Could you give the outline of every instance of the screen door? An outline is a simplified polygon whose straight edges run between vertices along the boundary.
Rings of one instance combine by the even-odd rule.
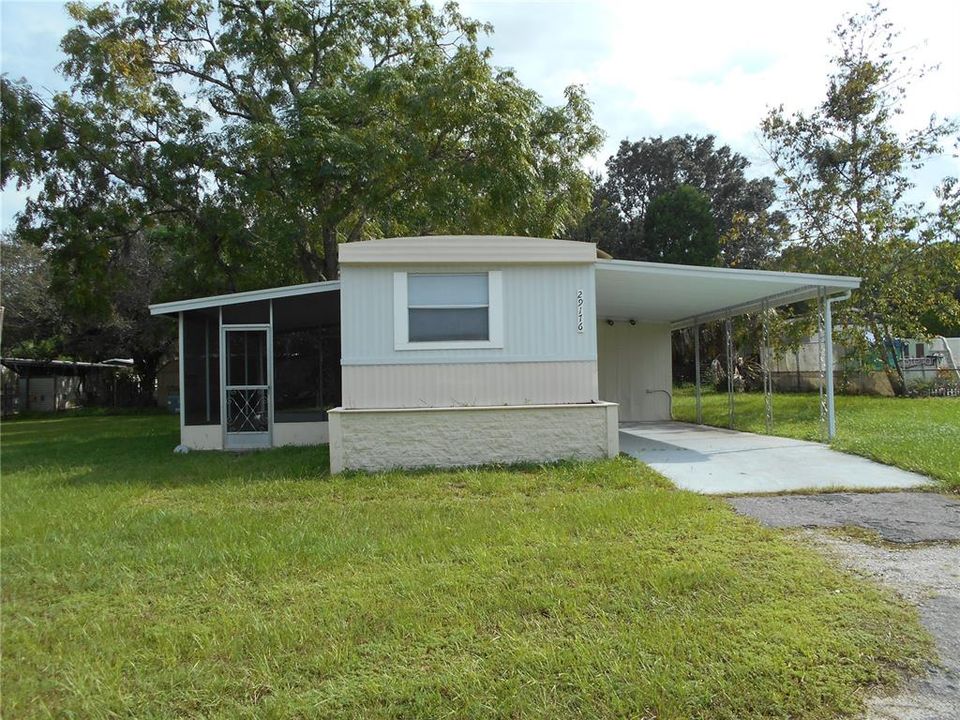
[[[271,446],[270,403],[271,382],[269,332],[267,328],[247,329],[224,327],[225,399],[225,447],[229,449],[263,448]]]

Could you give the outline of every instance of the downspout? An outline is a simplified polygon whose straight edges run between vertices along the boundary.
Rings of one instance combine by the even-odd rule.
[[[826,374],[828,413],[828,440],[834,439],[836,432],[836,427],[834,393],[834,379],[832,341],[832,303],[845,301],[851,298],[851,291],[847,290],[844,294],[825,298],[825,324],[826,346]]]
[[[934,336],[943,342],[949,362],[957,377],[958,381],[960,381],[960,366],[958,366],[947,339],[943,335]]]

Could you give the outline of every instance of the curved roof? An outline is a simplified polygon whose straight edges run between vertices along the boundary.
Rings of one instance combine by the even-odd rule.
[[[514,236],[452,235],[431,236],[407,237],[371,240],[339,245],[339,259],[342,266],[361,264],[452,264],[475,263],[526,264],[591,263],[598,258],[595,244],[575,241]]]

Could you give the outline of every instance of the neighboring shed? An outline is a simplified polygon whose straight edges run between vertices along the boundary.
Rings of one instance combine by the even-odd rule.
[[[104,362],[98,363],[9,357],[0,359],[0,363],[15,376],[16,391],[4,405],[4,415],[16,411],[51,412],[91,405],[113,405],[117,403],[116,378],[128,365],[116,362]]]
[[[848,348],[838,346],[836,355],[841,358],[835,369],[835,379],[848,392],[893,396],[894,392],[885,369],[893,367],[895,353],[902,369],[906,385],[909,390],[935,383],[954,388],[960,383],[960,339],[935,336],[927,339],[897,338],[888,349],[886,359],[872,352],[863,357]],[[796,347],[781,354],[769,353],[772,379],[776,388],[783,391],[815,391],[818,384],[820,344],[816,335],[802,339]]]
[[[859,286],[856,278],[696,267],[599,259],[593,244],[535,238],[468,236],[379,239],[340,247],[341,280],[153,305],[150,312],[180,317],[182,444],[195,449],[245,448],[330,441],[332,471],[430,465],[442,466],[609,456],[618,452],[618,422],[670,419],[671,331],[817,297],[829,321],[829,298]]]

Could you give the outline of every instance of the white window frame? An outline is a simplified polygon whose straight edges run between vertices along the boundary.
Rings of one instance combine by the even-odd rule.
[[[503,308],[502,271],[465,271],[452,271],[436,272],[442,275],[471,275],[486,274],[488,279],[488,327],[489,331],[487,340],[453,340],[410,342],[409,335],[408,276],[408,272],[394,272],[395,349],[399,351],[422,350],[503,348]],[[420,275],[432,273],[417,272],[412,274]]]

